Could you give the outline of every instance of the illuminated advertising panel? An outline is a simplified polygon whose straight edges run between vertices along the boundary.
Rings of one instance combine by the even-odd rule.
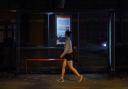
[[[66,30],[70,30],[70,17],[68,16],[57,16],[56,18],[56,22],[57,36],[57,43],[56,41],[57,45],[61,44],[65,44],[65,32]]]

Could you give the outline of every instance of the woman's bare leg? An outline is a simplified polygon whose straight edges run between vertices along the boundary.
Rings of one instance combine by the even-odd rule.
[[[65,70],[67,64],[67,60],[65,58],[62,65],[61,78],[63,80],[64,80]]]
[[[79,82],[81,82],[83,79],[83,75],[79,74],[79,73],[76,68],[73,67],[73,61],[67,61],[68,66],[73,73],[79,78]]]
[[[73,61],[67,61],[68,66],[73,73],[78,77],[82,76],[78,73],[78,72],[76,68],[73,67]]]

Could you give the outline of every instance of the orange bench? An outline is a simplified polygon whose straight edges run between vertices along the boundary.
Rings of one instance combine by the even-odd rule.
[[[63,59],[53,59],[41,58],[33,58],[31,59],[25,59],[25,61],[26,73],[28,72],[28,63],[29,61],[34,62],[50,62],[55,61],[53,62],[63,61]]]

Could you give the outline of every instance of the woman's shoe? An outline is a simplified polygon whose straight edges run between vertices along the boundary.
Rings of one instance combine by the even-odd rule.
[[[79,82],[82,82],[83,79],[83,75],[81,75],[79,79]]]
[[[63,83],[65,81],[63,79],[59,79],[56,81],[61,82]]]

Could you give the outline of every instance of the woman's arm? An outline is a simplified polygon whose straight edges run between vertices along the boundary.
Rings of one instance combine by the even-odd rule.
[[[67,40],[65,43],[64,51],[63,52],[60,57],[61,58],[62,58],[66,55],[64,54],[67,54],[69,49],[70,40]]]

